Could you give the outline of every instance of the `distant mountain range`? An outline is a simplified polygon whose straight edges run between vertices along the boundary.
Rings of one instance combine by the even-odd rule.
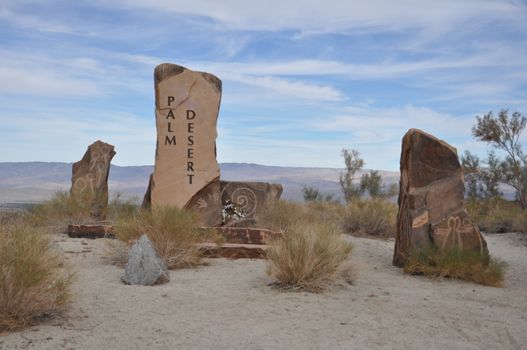
[[[69,191],[72,163],[47,162],[14,162],[0,163],[0,203],[32,203],[39,202],[49,199],[57,191]],[[333,194],[337,198],[342,198],[339,185],[339,175],[342,169],[325,168],[282,167],[243,163],[221,163],[221,180],[234,181],[257,181],[283,184],[284,190],[282,198],[297,201],[303,201],[302,189],[304,185],[317,187],[321,192]],[[112,165],[110,170],[109,183],[110,196],[121,193],[124,198],[134,198],[140,203],[146,190],[149,177],[153,170],[153,166],[120,166]],[[399,172],[381,171],[385,183],[389,184],[399,182]]]

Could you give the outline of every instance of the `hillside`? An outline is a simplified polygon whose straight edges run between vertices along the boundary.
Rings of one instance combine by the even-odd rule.
[[[47,162],[19,162],[14,163],[0,163],[0,203],[28,203],[46,200],[56,191],[69,189],[71,173],[71,163]],[[282,167],[243,163],[221,163],[221,179],[235,181],[262,181],[282,184],[284,188],[283,198],[297,201],[302,200],[302,185],[314,186],[327,193],[333,193],[337,198],[341,196],[338,182],[340,169],[324,168]],[[111,195],[120,193],[126,198],[136,197],[139,201],[145,193],[149,176],[153,170],[153,166],[120,166],[112,165],[109,178],[109,186]],[[398,181],[399,173],[395,172],[381,171],[383,177],[387,183],[393,183]]]

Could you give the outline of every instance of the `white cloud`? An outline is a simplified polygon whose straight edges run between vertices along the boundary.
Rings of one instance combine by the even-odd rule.
[[[371,0],[367,2],[356,0],[345,1],[339,0],[328,0],[324,1],[312,0],[293,1],[271,0],[263,2],[249,2],[242,0],[226,0],[222,1],[208,0],[181,1],[167,0],[119,0],[120,5],[160,11],[209,17],[231,28],[247,30],[272,30],[295,29],[308,32],[331,32],[367,28],[374,30],[397,30],[409,28],[448,28],[455,24],[461,24],[476,20],[483,24],[490,19],[506,18],[519,21],[525,13],[525,5],[517,2],[492,0],[444,0],[440,2],[417,0],[400,0],[395,3],[390,0]]]

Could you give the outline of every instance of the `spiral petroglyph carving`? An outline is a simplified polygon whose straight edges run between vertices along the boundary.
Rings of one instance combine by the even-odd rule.
[[[257,207],[257,201],[256,194],[251,189],[246,187],[241,187],[243,188],[238,188],[234,191],[233,191],[231,196],[234,203],[236,203],[239,208],[244,211],[247,216],[252,215],[255,211]]]
[[[255,193],[251,188],[244,186],[238,186],[234,187],[229,184],[223,189],[222,194],[222,198],[225,200],[224,194],[226,194],[230,197],[229,200],[235,204],[238,208],[244,212],[247,217],[249,217],[254,214],[258,206],[258,202],[257,197]]]

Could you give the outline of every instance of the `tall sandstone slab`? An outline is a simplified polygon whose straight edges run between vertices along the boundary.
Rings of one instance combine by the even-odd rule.
[[[399,208],[397,219],[397,233],[393,260],[393,264],[397,266],[403,266],[410,251],[416,249],[435,247],[439,249],[456,248],[465,251],[474,251],[488,256],[487,243],[477,227],[467,212],[464,202],[464,185],[462,168],[459,162],[456,149],[445,142],[418,129],[410,129],[403,138],[400,165],[401,176],[398,202]]]
[[[105,220],[108,206],[108,180],[111,162],[116,153],[114,150],[114,146],[98,140],[89,146],[86,152],[81,160],[73,164],[72,169],[72,185],[70,191],[70,195],[78,201],[90,201],[91,209],[91,216],[98,220]]]
[[[217,121],[221,98],[222,85],[218,78],[208,73],[193,71],[174,64],[165,63],[156,67],[154,72],[156,113],[157,141],[155,167],[145,199],[145,205],[158,206],[168,205],[198,211],[203,225],[213,226],[221,224],[220,170],[216,158]]]

